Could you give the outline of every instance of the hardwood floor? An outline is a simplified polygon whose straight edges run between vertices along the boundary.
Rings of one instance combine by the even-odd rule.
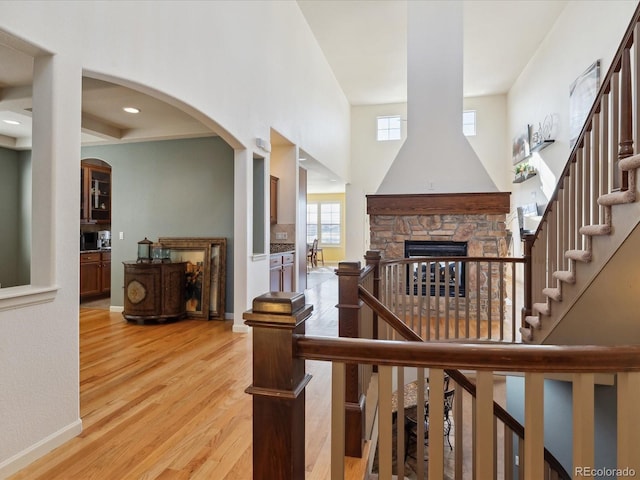
[[[125,322],[120,314],[97,309],[80,309],[80,414],[83,421],[83,433],[12,476],[12,480],[27,479],[58,480],[193,479],[252,479],[252,399],[244,390],[251,384],[251,334],[233,334],[231,321],[183,320],[175,323],[140,325]],[[307,388],[306,463],[307,479],[329,479],[329,397],[331,373],[330,364],[308,361],[307,370],[313,377]],[[331,280],[319,283],[307,292],[307,303],[314,303],[314,313],[307,323],[307,332],[319,335],[337,335],[337,281]]]

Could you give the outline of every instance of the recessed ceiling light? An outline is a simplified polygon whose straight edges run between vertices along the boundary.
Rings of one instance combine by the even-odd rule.
[[[3,122],[12,125],[19,125],[22,124],[18,121],[5,119]]]
[[[125,112],[135,114],[140,113],[140,109],[139,109],[135,107],[124,107],[123,109]]]

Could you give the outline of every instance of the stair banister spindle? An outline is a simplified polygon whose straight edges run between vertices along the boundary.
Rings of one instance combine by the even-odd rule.
[[[625,47],[622,55],[621,78],[620,101],[620,146],[618,156],[618,161],[633,155],[633,137],[632,104],[630,50],[633,38],[629,42]],[[620,187],[622,191],[628,190],[628,171],[618,172],[621,177]]]
[[[611,126],[610,159],[611,159],[610,167],[611,189],[612,191],[620,189],[620,174],[618,168],[618,156],[620,128],[620,73],[616,72],[612,75],[611,84],[611,112],[610,110]]]
[[[595,440],[594,433],[594,374],[590,373],[582,373],[573,375],[573,457],[573,466],[589,466],[594,465],[594,444]]]
[[[592,166],[593,170],[592,175],[591,198],[591,210],[592,224],[601,224],[602,222],[599,213],[599,207],[597,200],[601,193],[599,188],[601,175],[600,168],[600,115],[598,111],[594,118],[592,136]]]
[[[381,298],[381,292],[380,288],[381,276],[380,266],[381,256],[380,251],[376,250],[370,250],[366,252],[365,257],[366,265],[373,267],[373,295],[380,300]],[[373,338],[378,340],[378,318],[375,312],[373,314]]]
[[[601,181],[599,190],[601,195],[605,194],[610,192],[609,185],[609,150],[608,146],[610,142],[609,129],[610,125],[609,118],[609,105],[610,97],[608,93],[604,95],[601,103],[600,151],[600,159]],[[600,217],[603,223],[608,222],[604,207],[600,206]]]

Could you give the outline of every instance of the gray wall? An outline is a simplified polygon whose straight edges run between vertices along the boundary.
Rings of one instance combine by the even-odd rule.
[[[146,237],[153,241],[165,236],[176,237],[226,237],[227,243],[226,311],[231,312],[233,308],[233,270],[234,178],[233,149],[218,137],[174,140],[101,146],[83,147],[81,152],[82,158],[99,158],[112,166],[112,254],[111,305],[123,306],[123,261],[137,259],[137,242]],[[123,232],[124,240],[119,240],[119,232]]]
[[[568,382],[552,380],[544,380],[544,426],[545,446],[562,464],[569,474],[573,476],[573,454],[572,383]],[[595,465],[587,465],[596,468],[616,468],[617,440],[616,433],[617,399],[615,386],[601,385],[595,385]],[[524,377],[507,377],[506,386],[507,410],[517,420],[524,425]]]
[[[18,152],[4,148],[0,148],[0,283],[3,288],[18,285],[18,258],[16,254],[19,250],[19,229],[20,225],[19,218],[20,206],[19,159]]]
[[[0,283],[3,288],[21,285],[26,285],[30,283],[31,195],[31,151],[15,151],[0,147]]]

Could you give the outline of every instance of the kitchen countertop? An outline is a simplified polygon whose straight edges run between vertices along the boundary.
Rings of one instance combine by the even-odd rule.
[[[270,254],[285,253],[294,253],[295,251],[295,244],[287,243],[271,243],[270,246]]]

